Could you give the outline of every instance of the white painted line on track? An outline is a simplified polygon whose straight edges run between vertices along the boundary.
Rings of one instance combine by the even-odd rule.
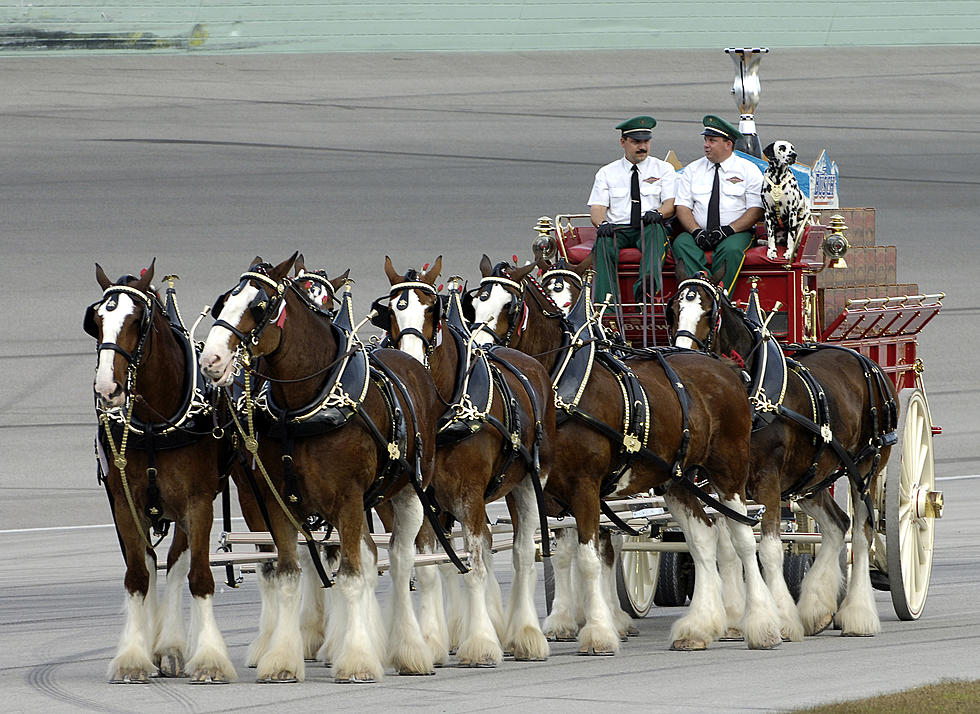
[[[938,481],[963,480],[970,479],[975,479],[980,478],[980,474],[974,474],[972,475],[951,476],[941,477],[936,477],[935,480]]]
[[[20,534],[44,532],[59,531],[67,531],[97,529],[106,528],[113,528],[114,524],[96,524],[94,525],[66,526],[46,527],[16,529],[0,530],[0,535],[13,534]],[[244,517],[233,517],[231,521],[244,521]],[[220,519],[215,519],[214,523],[220,523]]]

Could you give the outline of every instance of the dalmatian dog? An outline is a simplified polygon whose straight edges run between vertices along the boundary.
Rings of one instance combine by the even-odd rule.
[[[806,200],[790,167],[796,162],[797,152],[789,141],[781,140],[769,144],[762,152],[770,163],[764,173],[764,181],[762,197],[767,235],[767,257],[771,260],[777,260],[777,238],[787,246],[782,258],[788,259],[792,257],[795,247],[809,221],[810,213]]]

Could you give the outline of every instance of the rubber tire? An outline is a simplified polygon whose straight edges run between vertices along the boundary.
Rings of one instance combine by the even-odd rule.
[[[688,554],[675,552],[663,552],[660,558],[658,581],[653,603],[662,607],[676,607],[683,606],[687,600],[688,578],[684,570],[681,556]]]
[[[803,580],[813,563],[813,556],[807,553],[797,554],[790,553],[783,556],[783,572],[785,581],[792,596],[795,602],[799,601],[800,594]]]

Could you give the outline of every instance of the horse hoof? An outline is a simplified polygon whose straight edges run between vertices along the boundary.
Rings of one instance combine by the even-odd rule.
[[[257,683],[264,684],[298,683],[298,679],[294,673],[287,670],[282,670],[268,677],[257,679]]]
[[[828,614],[811,625],[812,629],[805,628],[805,635],[811,635],[809,636],[818,635],[833,625],[833,615]]]
[[[419,672],[417,671],[398,671],[399,676],[433,676],[436,674],[434,670],[432,671]]]
[[[844,632],[843,630],[840,635],[843,637],[865,637],[869,638],[875,636],[874,633]]]
[[[375,679],[372,675],[364,673],[359,675],[353,675],[347,678],[340,678],[342,677],[335,678],[335,682],[343,684],[347,683],[352,684],[363,684],[374,683]]]
[[[597,650],[593,648],[587,648],[578,650],[577,654],[580,656],[614,656],[615,652],[612,650]]]
[[[681,639],[673,642],[671,646],[671,650],[676,651],[701,651],[707,649],[707,643],[699,640],[685,639]]]
[[[552,633],[546,637],[547,641],[552,642],[572,642],[577,641],[577,635],[561,635]]]
[[[229,684],[229,680],[225,678],[218,672],[214,670],[201,670],[193,674],[190,679],[189,684],[196,685]]]
[[[488,661],[460,661],[459,665],[460,667],[480,669],[489,669],[496,668],[497,665],[494,661],[490,660]]]
[[[150,678],[147,672],[141,670],[141,671],[121,673],[117,673],[115,677],[109,680],[109,683],[114,684],[149,684]]]
[[[626,629],[626,635],[629,637],[634,637],[639,636],[640,632],[638,627],[633,624],[629,624]]]
[[[720,638],[719,636],[719,641],[743,641],[744,637],[742,633],[739,629],[735,628],[728,628],[724,634]]]
[[[183,655],[179,652],[169,652],[161,656],[159,667],[159,673],[161,677],[174,678],[187,677],[184,667],[184,660]]]

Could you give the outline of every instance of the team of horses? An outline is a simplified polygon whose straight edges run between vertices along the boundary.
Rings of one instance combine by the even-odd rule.
[[[671,649],[700,650],[724,635],[739,634],[751,649],[769,649],[837,623],[845,635],[872,635],[880,629],[867,566],[872,530],[868,493],[886,460],[897,415],[893,388],[874,366],[849,351],[803,347],[788,361],[770,357],[765,379],[783,379],[777,410],[761,386],[747,389],[744,378],[767,353],[765,325],[738,310],[706,275],[688,279],[668,304],[680,348],[635,351],[607,336],[592,303],[587,272],[567,266],[519,265],[482,258],[480,284],[468,291],[459,277],[440,287],[441,257],[421,270],[383,263],[391,291],[374,302],[368,318],[386,333],[380,345],[361,339],[347,273],[331,279],[294,255],[275,265],[256,257],[214,302],[214,324],[201,344],[184,327],[170,286],[164,299],[153,286],[154,267],[112,281],[96,266],[102,297],[85,312],[84,329],[98,341],[95,391],[100,468],[126,565],[126,623],[108,673],[111,682],[144,682],[157,673],[212,684],[237,678],[213,614],[214,580],[208,563],[214,497],[233,478],[248,528],[272,533],[277,557],[257,567],[262,606],[258,632],[246,656],[260,682],[301,682],[307,658],[329,663],[338,682],[376,682],[388,671],[427,676],[454,654],[461,666],[494,667],[508,653],[527,662],[549,657],[549,640],[577,639],[580,654],[611,655],[635,629],[615,599],[613,548],[600,523],[604,499],[654,491],[663,495],[696,564],[691,607],[671,626]],[[791,497],[820,523],[824,543],[795,603],[783,578],[779,502]],[[513,586],[505,606],[494,573],[486,504],[504,498],[513,524]],[[843,574],[837,557],[850,521],[826,488],[843,471],[850,479],[856,526],[849,588],[839,605]],[[554,550],[556,586],[551,614],[541,624],[534,606],[536,531],[541,530],[544,555]],[[378,514],[389,534],[391,590],[385,617],[377,599],[378,557],[368,513]],[[174,524],[163,597],[157,598],[155,542]],[[747,505],[751,498],[765,504],[758,549]],[[415,567],[416,553],[448,552],[450,565]],[[189,637],[182,621],[181,591],[187,578],[193,602]],[[318,525],[339,536],[339,547],[324,549],[311,532]],[[548,535],[547,516],[574,516],[575,526]],[[455,523],[462,531],[461,545],[449,535]]]

